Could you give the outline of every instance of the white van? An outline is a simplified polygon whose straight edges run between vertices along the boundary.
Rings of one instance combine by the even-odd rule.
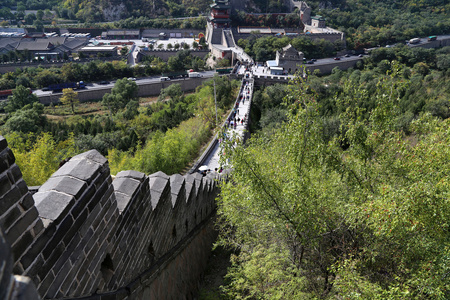
[[[168,77],[162,77],[161,76],[160,81],[168,81],[171,79]]]
[[[196,72],[189,72],[188,75],[189,73],[189,78],[198,78],[203,76],[199,73],[197,72]]]

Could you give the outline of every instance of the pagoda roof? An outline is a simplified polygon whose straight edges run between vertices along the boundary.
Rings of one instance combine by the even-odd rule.
[[[230,9],[231,7],[229,3],[227,2],[217,2],[210,5],[211,8],[220,9]]]

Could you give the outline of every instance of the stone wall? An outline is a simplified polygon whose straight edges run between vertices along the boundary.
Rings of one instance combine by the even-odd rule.
[[[332,63],[322,64],[304,65],[307,71],[313,74],[314,70],[319,69],[321,74],[323,75],[332,73],[333,68],[337,67],[342,70],[347,70],[347,69],[356,67],[358,61],[362,60],[364,58],[360,58],[356,59],[342,59],[338,61],[330,62]]]
[[[204,178],[199,173],[183,176],[177,174],[169,176],[161,172],[149,175],[134,171],[122,171],[112,181],[107,160],[96,151],[92,150],[76,156],[66,163],[32,196],[29,192],[5,139],[0,136],[0,166],[2,172],[0,176],[0,255],[0,275],[0,295],[2,299],[34,299],[15,297],[13,291],[21,287],[37,299],[36,287],[40,297],[48,299],[78,297],[88,299],[170,299],[179,298],[192,299],[197,285],[198,276],[202,271],[215,236],[212,224],[218,187],[216,178],[211,174]],[[27,277],[12,277],[10,272]]]
[[[14,72],[17,68],[21,69],[33,67],[48,68],[52,68],[54,67],[59,68],[68,63],[79,63],[83,64],[98,60],[105,61],[114,61],[121,60],[121,57],[101,57],[97,58],[86,58],[72,61],[58,62],[44,61],[40,62],[6,63],[0,63],[0,75],[9,72]]]
[[[327,41],[333,42],[338,41],[345,41],[344,38],[344,33],[333,30],[332,32],[316,33],[311,33],[305,34],[305,36],[313,40],[318,40],[323,39]]]
[[[154,49],[146,51],[142,50],[138,53],[137,62],[139,62],[142,60],[143,56],[153,56],[161,58],[164,61],[168,61],[170,57],[177,55],[175,54],[180,50],[172,49],[174,50],[162,49]],[[190,54],[193,56],[199,57],[203,59],[205,58],[208,53],[209,55],[209,49],[206,49],[202,50],[190,50]],[[179,49],[182,50],[184,49]]]
[[[190,91],[194,91],[197,86],[201,85],[203,81],[211,79],[207,77],[200,77],[196,78],[191,78],[177,79],[169,81],[158,82],[144,83],[144,84],[137,81],[139,90],[138,91],[138,97],[154,96],[158,96],[163,88],[166,88],[170,85],[176,83],[180,84],[182,91],[186,92]],[[84,102],[96,100],[101,100],[105,93],[111,93],[111,87],[98,87],[95,89],[91,89],[77,90],[79,102]],[[51,103],[59,103],[59,99],[62,95],[62,93],[53,93],[51,94],[43,95],[39,96],[39,100],[41,104],[48,105]]]

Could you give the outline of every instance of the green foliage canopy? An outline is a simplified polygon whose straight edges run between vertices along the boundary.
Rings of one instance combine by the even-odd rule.
[[[11,113],[23,108],[25,106],[29,104],[31,104],[39,102],[37,96],[31,93],[30,89],[23,86],[18,86],[17,88],[12,91],[12,95],[8,97],[8,100],[5,109],[6,112]]]
[[[409,84],[394,65],[392,75],[381,79],[370,96],[360,85],[344,83],[342,93],[335,98],[339,109],[340,132],[331,139],[325,135],[324,127],[316,97],[305,83],[296,84],[286,100],[291,106],[288,122],[269,136],[263,135],[251,139],[245,148],[230,143],[224,150],[233,166],[232,181],[223,184],[219,204],[219,214],[225,222],[222,228],[221,243],[240,250],[229,276],[230,282],[224,288],[229,296],[244,299],[262,298],[267,299],[323,298],[368,299],[445,299],[449,297],[450,282],[447,278],[449,272],[450,250],[448,245],[450,208],[448,201],[449,181],[448,120],[441,121],[423,113],[408,129],[415,134],[408,137],[396,129],[395,121],[399,114],[399,98]],[[356,105],[361,97],[375,101],[375,106],[367,111]],[[276,259],[278,264],[269,264]]]

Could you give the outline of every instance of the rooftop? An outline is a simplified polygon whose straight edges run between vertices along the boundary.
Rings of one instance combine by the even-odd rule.
[[[269,68],[278,67],[278,64],[276,60],[269,60],[267,61],[266,62],[266,63]]]

